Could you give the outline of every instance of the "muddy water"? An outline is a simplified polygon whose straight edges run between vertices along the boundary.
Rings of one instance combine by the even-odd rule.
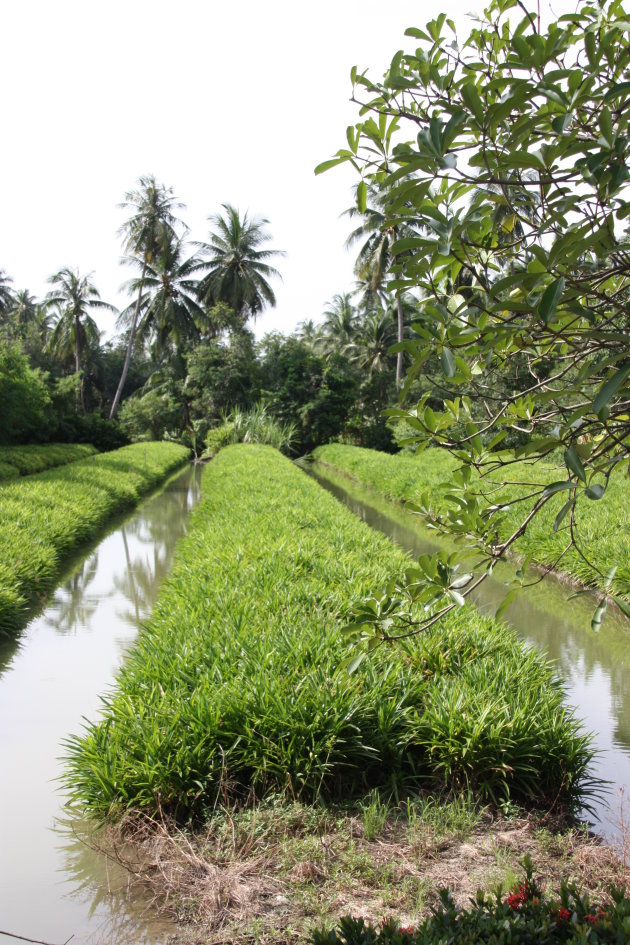
[[[125,875],[81,840],[83,824],[69,821],[57,783],[64,738],[81,730],[83,718],[94,718],[99,711],[100,695],[106,692],[142,620],[149,614],[162,580],[169,572],[176,543],[185,531],[189,512],[200,499],[200,467],[178,474],[160,493],[148,499],[76,563],[44,611],[30,623],[18,642],[0,644],[0,756],[3,765],[0,780],[0,930],[53,943],[65,942],[72,934],[73,945],[145,945],[165,945],[176,929],[154,918],[146,902],[128,895]]]
[[[592,814],[587,815],[597,832],[613,840],[619,835],[619,818],[625,789],[630,803],[630,625],[627,619],[609,612],[599,633],[593,632],[590,623],[596,604],[590,596],[567,600],[571,590],[549,576],[543,582],[522,592],[504,613],[503,619],[512,625],[522,639],[548,655],[565,683],[567,700],[583,723],[586,730],[593,733],[598,754],[593,769],[595,775],[610,782],[607,796],[594,801]],[[386,534],[407,551],[416,556],[446,547],[455,548],[423,525],[419,517],[320,464],[315,464],[311,470],[316,479],[369,525]],[[514,577],[514,567],[502,564],[480,588],[475,603],[483,613],[493,614],[506,593],[506,583]]]

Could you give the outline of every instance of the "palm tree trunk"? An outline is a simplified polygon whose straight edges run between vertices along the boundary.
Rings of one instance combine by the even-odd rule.
[[[74,328],[75,338],[75,374],[79,375],[81,371],[81,326],[79,318],[75,316],[75,324]],[[81,376],[79,385],[77,389],[77,411],[85,416],[84,389],[84,383],[83,376]]]
[[[399,294],[397,299],[398,333],[397,339],[399,344],[403,342],[404,326],[402,298]],[[402,381],[403,365],[403,352],[399,350],[397,354],[396,377],[396,387],[398,391],[400,389]]]
[[[125,359],[118,387],[111,408],[109,418],[110,420],[114,418],[118,408],[127,376],[135,340],[136,331],[140,308],[147,265],[147,260],[145,255],[141,276],[137,299],[132,322]]]

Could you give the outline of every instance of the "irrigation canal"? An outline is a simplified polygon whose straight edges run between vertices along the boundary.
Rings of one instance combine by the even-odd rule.
[[[164,945],[176,928],[154,918],[145,900],[128,894],[125,873],[85,843],[83,824],[69,818],[55,779],[59,776],[64,738],[81,730],[82,720],[98,715],[101,694],[106,692],[140,624],[151,611],[160,583],[169,572],[176,543],[186,529],[187,517],[200,498],[200,467],[192,467],[169,481],[165,488],[147,500],[76,561],[45,610],[31,621],[18,641],[0,641],[0,751],[4,773],[0,781],[0,929],[33,939],[62,944],[72,935],[72,945]]]
[[[200,466],[181,473],[75,561],[45,610],[31,621],[18,641],[0,641],[0,750],[4,765],[0,788],[0,929],[30,938],[60,943],[72,936],[72,945],[162,945],[177,938],[176,927],[155,918],[146,901],[128,890],[124,872],[85,842],[86,825],[69,817],[57,785],[65,737],[81,730],[82,720],[98,715],[101,694],[106,693],[140,624],[150,612],[161,582],[170,570],[175,545],[186,529],[188,514],[200,499]],[[596,773],[611,782],[611,797],[622,785],[630,785],[630,649],[630,633],[610,614],[597,635],[589,628],[594,603],[582,597],[567,603],[568,588],[547,578],[513,602],[504,615],[526,642],[547,652],[565,681],[568,700],[594,736],[598,754]],[[414,555],[430,552],[445,545],[413,515],[317,463],[311,471],[319,482],[371,526],[383,532]],[[495,611],[513,571],[506,565],[483,585],[476,604],[483,612]],[[603,802],[595,810],[595,828],[608,837],[616,834],[615,817]]]
[[[503,619],[514,627],[520,638],[548,655],[565,685],[568,701],[588,731],[594,733],[594,743],[598,753],[594,767],[596,776],[610,782],[607,798],[596,801],[588,817],[596,832],[612,840],[620,835],[619,816],[623,808],[623,788],[630,789],[630,635],[627,621],[609,611],[599,632],[595,634],[590,625],[595,606],[595,596],[583,596],[566,601],[572,590],[559,581],[547,576],[541,583],[521,592],[504,613]],[[375,492],[319,463],[308,467],[313,476],[366,523],[389,536],[400,546],[416,556],[449,547],[448,542],[426,527],[418,516],[405,510],[401,505],[382,498]],[[514,579],[514,567],[507,564],[496,567],[493,577],[480,586],[475,602],[481,612],[493,614],[505,595],[507,582]]]

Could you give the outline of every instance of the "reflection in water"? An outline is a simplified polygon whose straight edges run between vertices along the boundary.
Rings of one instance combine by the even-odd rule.
[[[590,622],[595,607],[594,598],[580,597],[567,602],[570,590],[558,581],[547,578],[539,584],[523,591],[505,612],[503,619],[512,625],[523,640],[546,653],[554,662],[558,672],[565,682],[568,703],[574,707],[586,730],[594,733],[594,744],[598,752],[594,767],[594,775],[611,782],[610,797],[615,798],[621,787],[630,787],[630,639],[627,620],[609,613],[599,633],[592,632]],[[420,518],[349,479],[317,464],[310,470],[317,480],[370,526],[386,534],[402,547],[416,556],[456,546],[423,525]],[[514,568],[502,563],[479,589],[474,602],[483,613],[493,614],[506,593],[506,584],[514,577]],[[606,800],[594,803],[595,830],[606,836],[614,836],[618,832]]]
[[[164,945],[174,928],[156,920],[138,894],[129,895],[125,873],[81,840],[81,823],[60,825],[64,799],[55,789],[65,737],[80,731],[83,719],[98,715],[101,694],[107,690],[142,621],[151,611],[160,583],[169,572],[176,543],[186,529],[188,514],[200,498],[200,467],[179,475],[158,495],[146,501],[129,520],[112,531],[74,569],[43,612],[30,623],[18,643],[5,644],[0,654],[0,749],[5,774],[0,783],[0,928],[31,938],[62,942],[72,935],[77,945],[107,943]]]

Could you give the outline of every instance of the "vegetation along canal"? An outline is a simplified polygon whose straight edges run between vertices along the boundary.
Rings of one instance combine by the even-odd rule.
[[[588,816],[598,833],[609,838],[618,837],[622,789],[630,786],[630,679],[626,670],[630,663],[630,637],[622,620],[616,621],[613,613],[608,614],[598,633],[593,632],[590,625],[594,604],[590,598],[580,597],[567,602],[571,590],[555,579],[546,578],[543,582],[524,591],[511,603],[504,616],[523,640],[545,652],[554,663],[565,684],[569,704],[574,707],[586,730],[592,732],[597,753],[593,766],[594,775],[611,783],[606,798],[593,799],[593,811]],[[448,543],[435,532],[423,525],[419,517],[321,463],[315,463],[310,469],[317,480],[369,525],[391,537],[395,542],[414,555],[434,552]],[[507,564],[496,567],[493,578],[480,586],[476,604],[483,613],[494,613],[506,592],[505,583],[514,577],[514,568]]]
[[[200,499],[199,466],[179,474],[116,527],[74,567],[42,613],[31,621],[19,641],[0,642],[0,748],[4,774],[0,788],[1,832],[0,873],[1,929],[34,939],[63,943],[73,934],[72,943],[164,943],[175,929],[152,920],[144,903],[127,895],[125,876],[83,842],[80,823],[68,820],[63,797],[54,783],[60,772],[64,738],[81,730],[82,720],[98,714],[101,695],[106,692],[140,624],[151,611],[159,585],[169,572],[176,543],[186,529],[188,514]]]

